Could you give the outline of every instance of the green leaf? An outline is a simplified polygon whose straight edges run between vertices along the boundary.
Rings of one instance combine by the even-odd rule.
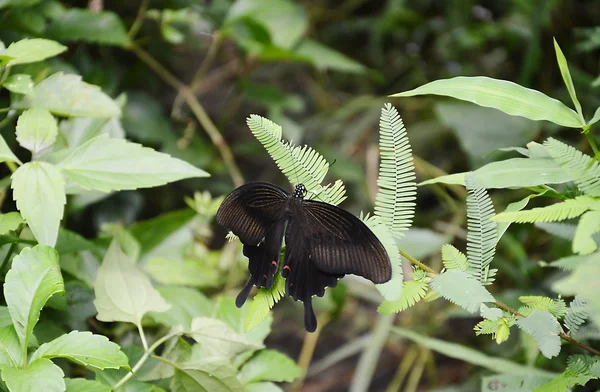
[[[397,247],[418,260],[437,254],[445,244],[452,239],[447,235],[441,234],[432,230],[415,227],[412,227],[405,235],[405,236],[397,240]]]
[[[170,306],[153,287],[148,277],[136,267],[134,260],[123,253],[116,239],[113,240],[98,271],[96,280],[94,284],[94,289],[96,296],[94,303],[98,312],[97,319],[101,321],[124,321],[140,325],[143,315],[148,312],[162,312],[168,310]]]
[[[304,371],[292,360],[287,356],[277,351],[264,349],[260,351],[251,358],[241,369],[238,377],[242,383],[247,384],[254,382],[262,381],[290,382],[302,375]]]
[[[34,93],[34,84],[32,80],[30,75],[24,74],[16,74],[8,76],[2,84],[6,89],[14,93],[22,94],[26,95],[30,95]]]
[[[11,392],[30,392],[34,391],[55,392],[64,392],[66,387],[63,378],[64,374],[60,367],[54,364],[49,359],[39,359],[30,363],[26,369],[9,367],[2,370],[2,378]]]
[[[43,80],[35,86],[33,95],[25,97],[24,104],[28,107],[37,107],[47,109],[54,114],[71,117],[89,117],[93,118],[116,117],[120,115],[121,111],[117,104],[97,86],[83,82],[81,76],[72,74],[66,74],[58,72]]]
[[[401,297],[394,301],[385,301],[378,307],[377,311],[381,314],[391,314],[400,312],[412,306],[424,297],[427,292],[428,284],[425,280],[412,280],[404,282]]]
[[[449,244],[443,245],[441,250],[442,256],[442,260],[445,267],[449,270],[467,271],[468,266],[468,261],[466,256],[461,252],[453,246]]]
[[[205,392],[245,392],[244,387],[236,377],[237,371],[228,361],[216,358],[211,358],[198,361],[188,362],[178,365],[171,383],[171,392],[187,392],[192,391]]]
[[[87,189],[94,189],[104,191],[134,189],[146,187],[152,187],[187,178],[198,177],[207,177],[209,174],[183,161],[134,143],[119,139],[110,139],[105,136],[99,136],[83,144],[61,162],[58,165],[67,178]]]
[[[526,313],[520,312],[526,315],[530,314],[535,310],[542,310],[547,311],[557,318],[563,317],[567,312],[567,308],[565,303],[563,299],[552,299],[547,297],[541,296],[520,296],[518,300],[525,304],[527,308]]]
[[[458,101],[436,102],[434,109],[442,124],[450,128],[456,136],[463,150],[469,157],[474,166],[483,163],[486,154],[500,148],[524,145],[536,137],[540,130],[540,123],[521,117],[508,115],[497,110],[474,105]]]
[[[494,215],[494,211],[491,199],[485,190],[478,185],[473,179],[471,175],[467,175],[466,180],[466,187],[468,192],[467,201],[467,258],[469,263],[468,272],[480,282],[485,285],[493,282],[496,270],[489,267],[494,257],[497,240],[497,230],[496,223],[491,220]]]
[[[211,288],[218,287],[222,282],[221,276],[216,266],[206,265],[197,259],[193,259],[180,261],[161,257],[151,257],[146,264],[145,271],[155,280],[160,283],[167,285],[178,285],[205,288]]]
[[[240,353],[246,351],[253,351],[261,348],[263,346],[252,342],[244,335],[236,332],[223,321],[205,317],[198,317],[192,320],[191,331],[187,334],[200,344],[204,353],[211,357],[219,357],[231,358]]]
[[[24,222],[21,216],[18,212],[11,212],[4,214],[0,214],[0,235],[7,234],[9,231],[16,230],[20,224]]]
[[[50,297],[54,294],[64,292],[64,285],[59,266],[58,253],[51,247],[44,245],[37,245],[32,248],[25,248],[13,259],[12,267],[7,274],[4,286],[4,294],[21,346],[22,352],[25,354],[35,325],[39,319],[40,312]]]
[[[451,270],[443,273],[433,278],[430,284],[432,289],[439,293],[445,298],[472,313],[479,311],[481,304],[485,302],[495,302],[494,297],[487,291],[483,285],[466,272],[461,271]]]
[[[557,374],[540,369],[524,366],[523,364],[517,363],[502,358],[487,356],[480,351],[469,347],[425,336],[404,328],[392,327],[391,331],[399,336],[407,338],[424,347],[432,350],[449,357],[456,359],[497,372],[520,376],[520,375],[527,376],[529,375],[550,378],[557,376]]]
[[[581,121],[585,122],[582,111],[581,105],[577,98],[571,75],[569,71],[567,61],[563,53],[556,40],[557,39],[553,39],[554,46],[556,54],[557,60],[561,74],[573,103],[579,116]]]
[[[61,336],[47,343],[42,344],[34,353],[30,361],[34,361],[39,358],[65,358],[87,367],[92,367],[100,369],[110,368],[117,369],[121,367],[128,367],[128,359],[117,344],[110,342],[106,336],[92,334],[91,332],[72,331],[69,333]]]
[[[122,21],[117,14],[109,11],[94,11],[77,8],[72,8],[62,13],[54,20],[45,33],[61,41],[84,41],[106,45],[114,45],[124,47],[128,46],[130,42],[126,29]]]
[[[595,112],[592,118],[588,123],[588,126],[590,126],[594,124],[600,120],[600,107],[598,107]]]
[[[497,188],[521,188],[532,187],[540,185],[565,183],[574,180],[571,176],[553,160],[549,159],[514,158],[506,160],[489,163],[473,172],[478,185],[486,189]],[[439,177],[422,182],[418,184],[419,186],[437,183],[456,184],[465,185],[465,178],[467,173],[457,173]]]
[[[258,382],[256,383],[252,383],[244,385],[246,389],[246,392],[283,392],[283,390],[275,384],[271,382]]]
[[[527,317],[518,319],[515,324],[521,328],[521,329],[533,337],[536,341],[540,350],[545,357],[550,358],[558,355],[560,351],[560,340],[559,333],[561,328],[556,318],[546,311],[540,310],[536,310]]]
[[[529,210],[510,212],[505,212],[495,215],[493,220],[499,222],[515,222],[519,223],[534,222],[547,222],[560,221],[577,217],[581,215],[585,212],[591,209],[596,210],[600,209],[600,201],[594,199],[588,196],[579,196],[574,199],[570,199],[544,207],[536,208]]]
[[[308,19],[304,8],[292,1],[286,0],[237,0],[230,8],[225,20],[225,26],[229,25],[233,22],[245,19],[249,19],[259,23],[269,32],[272,42],[281,48],[290,49],[296,45],[296,44],[305,33],[308,27]]]
[[[64,189],[65,183],[62,175],[56,167],[44,162],[29,162],[19,167],[11,176],[12,182],[13,196],[18,209],[39,243],[52,246],[56,245],[60,222],[63,216],[66,197]]]
[[[564,321],[566,326],[572,333],[576,333],[579,328],[585,321],[589,315],[587,309],[587,302],[580,296],[576,296],[570,304],[566,315]]]
[[[141,248],[141,253],[145,254],[160,244],[170,236],[191,221],[196,215],[193,210],[187,208],[181,210],[165,213],[155,218],[140,222],[134,224],[128,228],[129,232],[139,241]]]
[[[266,318],[269,313],[269,310],[282,298],[285,293],[285,279],[277,272],[274,277],[274,282],[271,288],[272,289],[260,288],[251,303],[247,311],[244,326],[245,332],[251,331],[261,323]]]
[[[506,208],[504,212],[509,212],[520,211],[527,206],[528,202],[533,198],[540,195],[530,195],[517,202],[510,203]],[[497,222],[497,242],[499,242],[501,238],[508,228],[512,222]]]
[[[67,50],[67,47],[60,44],[58,42],[46,39],[36,38],[34,39],[23,39],[9,45],[9,46],[3,54],[14,58],[8,62],[12,65],[38,62],[57,55]]]
[[[363,74],[368,70],[365,66],[358,62],[331,48],[313,40],[305,39],[293,50],[299,55],[306,58],[308,60],[320,71],[330,70],[350,73],[355,74]]]
[[[31,151],[34,156],[40,151],[54,144],[58,131],[57,121],[48,110],[39,108],[33,108],[23,112],[19,117],[16,127],[16,136],[17,140],[21,146]]]
[[[7,144],[4,138],[0,134],[0,163],[8,161],[11,162],[16,162],[20,164],[22,164],[22,163],[14,154],[10,149]]]
[[[549,97],[538,91],[526,88],[512,82],[484,77],[456,77],[451,79],[444,79],[434,81],[412,90],[390,96],[395,97],[405,97],[430,94],[447,96],[474,103],[478,105],[497,109],[508,114],[521,116],[534,120],[546,120],[566,127],[579,128],[585,125],[579,117],[578,114],[557,100]]]
[[[241,310],[236,306],[234,298],[226,296],[219,296],[216,301],[215,309],[213,313],[213,317],[223,321],[236,332],[247,337],[248,340],[254,343],[262,345],[265,339],[269,334],[271,330],[271,326],[273,319],[269,315],[255,328],[247,332],[244,330],[245,320],[248,314],[248,307],[244,308]]]
[[[19,338],[12,324],[5,326],[0,329],[0,368],[13,367],[22,367],[23,359]]]
[[[499,375],[495,375],[483,377],[482,380],[481,392],[530,392],[535,388],[540,386],[548,382],[547,378],[525,375],[519,376],[504,374]]]
[[[65,378],[66,390],[65,392],[109,392],[113,390],[109,385],[103,384],[97,381],[93,380],[89,380],[81,378],[74,378],[76,379],[69,378]]]
[[[415,171],[411,148],[403,122],[396,109],[387,102],[381,112],[380,121],[380,153],[381,159],[377,183],[379,187],[375,204],[375,213],[389,229],[395,237],[401,237],[412,225],[414,214],[416,195]]]
[[[169,286],[163,286],[158,288],[160,294],[171,307],[167,311],[161,312],[151,312],[150,316],[157,322],[167,326],[174,327],[181,326],[184,331],[190,331],[192,320],[197,317],[212,315],[214,305],[206,296],[197,290],[185,287]]]
[[[584,255],[593,253],[598,247],[597,243],[592,237],[593,234],[600,232],[600,211],[588,211],[582,215],[579,221],[572,245],[573,252]]]
[[[600,196],[600,163],[596,160],[574,148],[553,138],[550,138],[545,141],[544,145],[552,157],[554,161],[558,163],[571,177],[583,192],[591,196]]]

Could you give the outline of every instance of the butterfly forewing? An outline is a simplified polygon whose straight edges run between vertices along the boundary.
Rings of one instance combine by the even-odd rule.
[[[382,244],[368,227],[354,215],[338,207],[322,202],[306,200],[298,213],[310,228],[305,231],[309,250],[312,260],[321,271],[330,274],[354,274],[362,276],[376,283],[382,283],[388,281],[391,277],[391,265],[388,254]]]
[[[277,221],[283,218],[285,203],[289,196],[284,190],[272,184],[263,182],[253,182],[239,187],[229,194],[222,203],[217,213],[216,219],[218,223],[238,236],[243,243],[249,245],[258,245],[264,238],[268,229]]]

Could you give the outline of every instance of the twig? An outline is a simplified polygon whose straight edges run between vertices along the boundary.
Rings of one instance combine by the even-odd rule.
[[[135,44],[131,43],[130,49],[150,68],[164,81],[179,92],[196,117],[199,122],[203,127],[220,154],[227,168],[235,186],[241,186],[244,182],[243,177],[235,161],[231,150],[216,126],[212,121],[189,87],[181,82],[162,65],[147,52]]]
[[[133,39],[137,34],[142,24],[145,17],[145,14],[147,10],[149,2],[149,0],[142,0],[135,19],[128,32],[129,39]]]
[[[295,392],[299,391],[303,383],[307,373],[308,368],[312,359],[318,339],[323,328],[329,321],[329,315],[323,314],[318,317],[317,329],[312,333],[306,333],[301,351],[297,362],[299,367],[304,370],[303,375],[295,380],[290,389],[290,391]]]

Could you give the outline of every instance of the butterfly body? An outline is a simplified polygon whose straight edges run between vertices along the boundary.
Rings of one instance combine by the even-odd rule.
[[[217,222],[237,235],[244,245],[243,253],[249,260],[250,278],[236,299],[236,304],[239,308],[244,304],[253,286],[271,288],[280,263],[280,254],[285,237],[286,250],[281,268],[281,274],[286,280],[286,294],[304,303],[305,315],[305,328],[312,333],[316,328],[316,320],[311,301],[312,295],[323,296],[326,287],[335,287],[337,280],[347,274],[357,274],[377,283],[383,283],[391,278],[391,265],[384,247],[366,225],[353,215],[338,207],[322,202],[304,199],[307,193],[305,186],[299,183],[291,195],[275,185],[264,182],[253,182],[239,187],[226,197],[217,213]]]

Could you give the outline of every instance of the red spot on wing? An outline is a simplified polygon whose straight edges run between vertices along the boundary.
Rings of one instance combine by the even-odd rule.
[[[284,270],[288,269],[286,270],[290,270],[290,266],[289,265],[285,265],[283,268]]]
[[[277,266],[277,262],[276,261],[272,261],[272,265]]]
[[[263,275],[265,279],[267,279],[267,275],[265,274]]]

